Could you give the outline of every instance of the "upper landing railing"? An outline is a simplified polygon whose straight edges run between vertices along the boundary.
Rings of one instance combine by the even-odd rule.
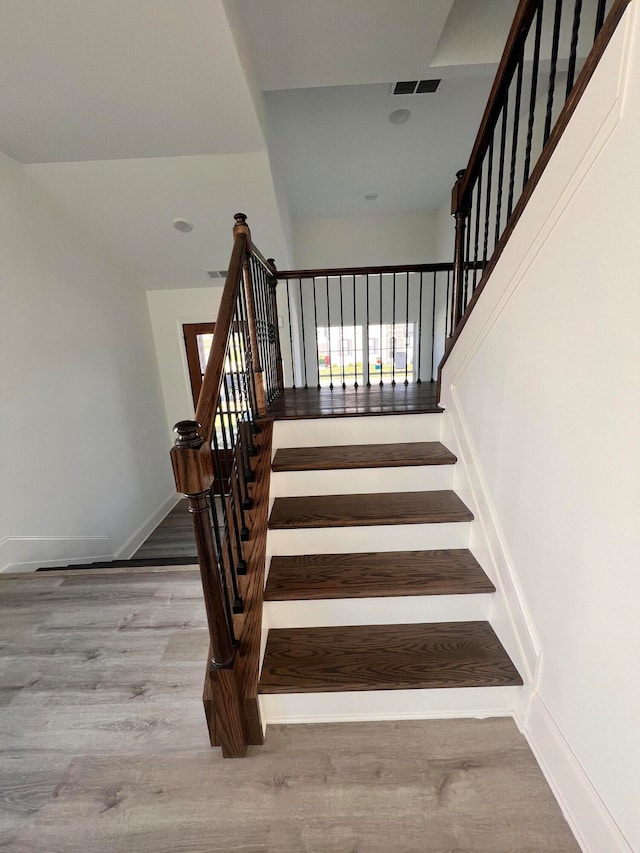
[[[467,166],[459,172],[452,194],[452,214],[455,218],[455,253],[453,269],[450,332],[445,360],[474,306],[564,131],[594,71],[630,0],[520,0]]]

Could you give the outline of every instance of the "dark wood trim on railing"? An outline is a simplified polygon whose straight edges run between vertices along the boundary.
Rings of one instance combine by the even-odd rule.
[[[518,64],[533,17],[541,0],[520,0],[507,40],[496,75],[471,153],[458,190],[460,200],[468,203],[469,191],[476,179],[479,167],[489,146],[490,138],[503,107],[505,94],[508,89]]]
[[[317,269],[276,271],[277,280],[294,279],[302,279],[338,275],[347,276],[387,274],[413,272],[433,272],[450,271],[454,267],[450,261],[440,263],[376,266],[360,267],[329,268]]]
[[[216,329],[195,414],[195,420],[201,424],[201,434],[206,441],[211,442],[213,433],[216,407],[225,370],[225,358],[232,329],[233,319],[242,273],[244,259],[247,248],[247,238],[245,233],[236,234],[231,258],[216,322]]]
[[[603,24],[564,104],[546,142],[500,237],[487,263],[466,307],[454,326],[438,369],[438,389],[437,397],[439,401],[442,370],[450,355],[452,350],[477,302],[548,164],[599,63],[631,0],[615,0]],[[495,105],[491,110],[488,105],[470,160],[476,163],[488,147],[490,132],[490,117],[495,115]],[[530,11],[529,7],[539,5],[531,0],[522,0],[515,19],[520,22],[514,25],[510,34],[512,46],[518,43],[517,39]],[[474,174],[467,168],[463,181],[463,188],[471,186],[478,174]],[[511,58],[508,62],[506,48],[501,65],[507,74],[515,68]],[[494,82],[492,96],[500,89]],[[481,131],[484,136],[484,143],[481,138]]]

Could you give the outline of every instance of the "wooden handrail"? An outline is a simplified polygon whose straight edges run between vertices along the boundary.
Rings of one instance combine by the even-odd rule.
[[[216,322],[215,332],[196,410],[195,419],[201,426],[200,434],[210,444],[213,434],[216,405],[225,371],[225,363],[233,321],[233,316],[240,286],[247,244],[246,233],[236,233],[234,237],[234,245]]]
[[[321,277],[339,275],[345,276],[387,274],[413,272],[440,272],[452,270],[453,264],[449,262],[436,263],[378,266],[331,268],[292,270],[275,270],[271,273],[279,280]]]
[[[570,91],[531,171],[526,173],[526,182],[491,254],[487,259],[479,281],[466,305],[456,310],[445,352],[438,369],[439,384],[443,368],[459,336],[475,306],[549,162],[609,43],[631,0],[615,0],[604,20],[598,19],[599,29],[589,53]],[[521,0],[497,74],[468,165],[454,188],[452,213],[463,220],[470,207],[471,194],[482,167],[483,158],[487,153],[490,137],[504,103],[500,103],[521,59],[525,41],[537,9],[541,3],[531,0]],[[472,268],[468,260],[461,259],[458,251],[453,282],[458,281],[458,298],[460,294],[461,269]]]
[[[475,182],[490,142],[490,137],[495,127],[504,103],[504,96],[508,89],[523,51],[524,45],[535,13],[543,0],[520,0],[505,46],[466,169],[459,185],[458,196],[462,203],[467,202],[469,192]]]

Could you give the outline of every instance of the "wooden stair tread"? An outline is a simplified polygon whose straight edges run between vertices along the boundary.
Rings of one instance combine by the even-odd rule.
[[[473,520],[473,515],[452,489],[414,492],[308,496],[300,497],[279,497],[275,499],[269,520],[269,528],[275,529],[319,528],[403,524],[462,522]]]
[[[445,550],[334,554],[320,554],[296,556],[272,556],[264,600],[310,600],[415,595],[441,595],[491,593],[496,589],[468,549],[449,549]]]
[[[320,447],[282,448],[277,451],[272,464],[272,471],[300,471],[375,468],[439,465],[451,465],[457,461],[456,456],[438,441],[385,444],[347,445]]]
[[[487,621],[415,624],[275,629],[269,632],[259,691],[263,693],[294,693],[429,688],[507,686],[523,684],[521,677]]]

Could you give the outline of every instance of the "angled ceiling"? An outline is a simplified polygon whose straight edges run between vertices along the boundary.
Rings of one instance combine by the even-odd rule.
[[[0,4],[0,150],[20,162],[74,161],[221,153],[238,153],[265,149],[263,138],[221,2],[214,0],[3,0]]]

